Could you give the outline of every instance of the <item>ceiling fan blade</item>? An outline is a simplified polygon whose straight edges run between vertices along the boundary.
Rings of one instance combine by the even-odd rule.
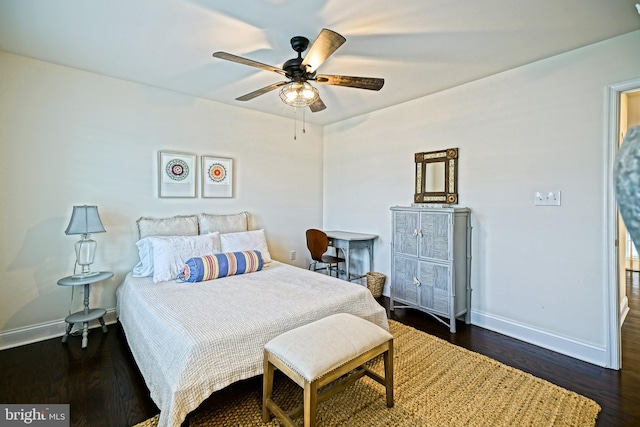
[[[316,112],[326,109],[326,106],[319,96],[313,103],[309,105],[310,110],[315,113]]]
[[[284,81],[275,83],[257,90],[239,97],[235,100],[242,101],[247,101],[269,92],[287,84],[289,82]]]
[[[315,72],[320,65],[343,44],[346,40],[343,36],[329,29],[323,29],[316,39],[306,55],[301,65],[301,67],[310,73]]]
[[[213,57],[230,61],[258,68],[269,71],[275,72],[284,76],[286,76],[286,72],[282,69],[277,67],[262,63],[225,52],[213,52]]]
[[[315,81],[320,84],[324,84],[349,87],[372,90],[378,91],[384,86],[384,79],[380,78],[360,77],[347,76],[327,75],[322,75],[316,75]]]

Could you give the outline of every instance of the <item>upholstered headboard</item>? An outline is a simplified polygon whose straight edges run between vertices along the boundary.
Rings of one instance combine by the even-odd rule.
[[[202,213],[198,215],[198,220],[199,234],[204,234],[217,231],[222,234],[227,233],[246,231],[249,231],[248,220],[248,211],[235,214],[219,215]]]
[[[234,214],[209,214],[203,213],[196,215],[180,215],[167,218],[157,218],[141,217],[136,221],[138,233],[140,239],[150,236],[193,236],[206,234],[217,231],[221,233],[227,233],[244,231],[248,231],[248,221],[249,215],[247,211]]]

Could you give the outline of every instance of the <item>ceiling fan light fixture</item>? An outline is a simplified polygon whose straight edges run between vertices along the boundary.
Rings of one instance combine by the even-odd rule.
[[[297,108],[301,108],[306,107],[314,103],[319,98],[319,94],[317,89],[307,82],[291,82],[283,86],[279,94],[280,97],[283,102],[288,105]]]

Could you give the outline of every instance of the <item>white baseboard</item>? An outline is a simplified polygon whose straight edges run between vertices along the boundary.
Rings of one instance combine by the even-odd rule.
[[[0,333],[0,350],[3,350],[49,339],[63,336],[66,330],[66,323],[62,318],[61,320],[34,325],[22,328],[6,331]],[[109,309],[104,318],[106,324],[113,324],[117,321],[115,309]],[[95,320],[90,323],[89,327],[94,328],[99,326],[99,321]]]
[[[471,324],[480,327],[553,351],[584,361],[603,367],[608,367],[608,359],[606,349],[574,340],[514,322],[512,320],[474,310],[471,310]],[[388,297],[388,288],[385,287],[383,294]],[[628,312],[628,306],[624,315]]]
[[[508,336],[600,366],[607,367],[606,350],[602,348],[539,330],[493,315],[473,310],[471,311],[471,324]],[[11,348],[62,336],[65,332],[66,322],[62,320],[44,323],[23,328],[16,329],[0,333],[0,350]],[[117,321],[115,309],[109,309],[105,316],[105,324],[113,324]],[[620,305],[621,325],[629,310],[627,298]],[[99,321],[90,321],[90,328],[99,327]],[[385,287],[383,294],[388,295],[388,287]]]
[[[605,348],[581,342],[544,331],[539,330],[496,316],[472,310],[471,315],[471,324],[500,333],[565,355],[603,367],[608,367],[608,358]]]
[[[623,325],[627,315],[629,313],[628,298],[626,295],[620,305],[620,309],[619,322],[620,328]]]
[[[599,366],[608,368],[609,358],[605,348],[585,343],[572,339],[536,329],[512,321],[512,320],[473,310],[471,312],[471,324],[550,350]],[[621,326],[629,310],[628,303],[626,296],[620,307],[621,319]],[[389,297],[390,289],[386,285],[383,290],[383,295]]]

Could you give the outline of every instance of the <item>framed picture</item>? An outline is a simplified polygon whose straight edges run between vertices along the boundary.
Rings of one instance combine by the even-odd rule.
[[[233,177],[233,160],[228,158],[223,158],[208,156],[201,156],[202,161],[201,170],[202,175],[201,190],[203,198],[220,197],[233,197],[233,191],[232,187]]]
[[[165,151],[158,151],[158,197],[179,197],[192,198],[196,197],[196,192],[197,170],[196,155],[184,153]]]

